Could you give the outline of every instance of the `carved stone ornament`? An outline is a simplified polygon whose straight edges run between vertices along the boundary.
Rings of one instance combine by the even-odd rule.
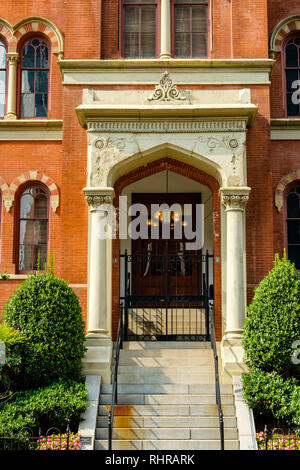
[[[87,203],[90,207],[94,209],[98,207],[102,204],[112,204],[112,196],[110,195],[89,194],[88,195],[87,193],[85,197],[87,202]]]
[[[148,97],[148,101],[162,101],[166,102],[171,101],[181,101],[186,100],[186,96],[184,96],[177,88],[176,83],[175,85],[166,70],[162,75],[158,85],[156,85],[155,91]]]
[[[109,167],[117,163],[121,158],[120,151],[125,144],[121,142],[115,146],[111,138],[106,139],[103,137],[99,137],[94,141],[93,148],[94,146],[91,161],[90,173],[88,176],[88,184],[92,187],[96,187],[102,185],[106,175]]]
[[[3,197],[4,202],[4,206],[5,206],[7,212],[9,213],[13,205],[14,200],[14,196],[12,195],[8,195]]]
[[[241,145],[245,143],[245,141],[242,141],[240,136],[238,136],[231,134],[226,134],[216,137],[208,137],[200,136],[199,139],[200,142],[205,142],[208,147],[211,153],[217,148],[221,148],[225,149],[233,154],[236,154],[239,150]]]
[[[249,199],[249,195],[241,194],[223,194],[222,197],[222,204],[225,205],[226,209],[232,210],[236,209],[240,210],[244,208],[246,205]]]

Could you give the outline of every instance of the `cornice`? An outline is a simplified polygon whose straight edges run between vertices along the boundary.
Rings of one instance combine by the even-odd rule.
[[[54,140],[58,141],[62,140],[62,136],[63,120],[54,120],[16,119],[17,120],[9,119],[2,119],[0,122],[0,141],[8,141],[31,140]]]
[[[89,120],[95,121],[96,119],[103,120],[116,118],[137,119],[146,119],[153,118],[162,120],[176,118],[182,122],[186,119],[201,119],[209,122],[213,119],[225,120],[223,119],[245,121],[249,127],[254,124],[258,108],[255,104],[231,104],[209,105],[187,105],[183,104],[177,105],[134,105],[112,105],[88,104],[77,106],[76,111],[79,122],[82,127],[86,127]]]
[[[300,140],[300,118],[277,118],[275,119],[271,119],[271,140]]]
[[[176,59],[120,60],[75,60],[67,59],[58,62],[64,86],[66,85],[152,85],[157,83],[157,73],[162,73],[166,70],[173,74],[177,73],[176,82],[181,85],[226,85],[230,84],[241,85],[258,84],[269,85],[272,71],[275,61],[268,59]]]

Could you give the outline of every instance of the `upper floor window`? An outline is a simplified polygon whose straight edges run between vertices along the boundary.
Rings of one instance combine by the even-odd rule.
[[[173,3],[173,53],[175,57],[192,58],[203,58],[207,57],[207,42],[208,20],[208,0],[194,0],[190,1],[178,0],[174,0]]]
[[[300,80],[300,35],[299,37],[295,37],[289,40],[288,41],[285,47],[285,59],[284,63],[285,67],[286,93],[286,108],[287,116],[300,116],[300,105],[298,97],[297,89],[299,88],[299,83],[295,86],[294,82]]]
[[[32,38],[26,41],[21,51],[21,117],[33,117],[47,117],[48,111],[49,72],[50,49],[48,44],[44,39],[38,38]]]
[[[18,272],[26,272],[38,269],[42,270],[47,259],[48,232],[49,212],[49,198],[48,191],[41,186],[38,185],[29,187],[22,192],[19,199],[18,218]]]
[[[287,239],[288,257],[291,262],[295,263],[296,268],[300,270],[300,181],[289,190],[287,195],[286,206],[286,211],[287,235]]]
[[[156,57],[157,53],[156,33],[157,23],[157,2],[149,0],[122,0],[123,32],[123,56],[126,58],[151,58]]]
[[[3,40],[0,37],[0,118],[4,116],[5,110],[6,88],[6,46]]]

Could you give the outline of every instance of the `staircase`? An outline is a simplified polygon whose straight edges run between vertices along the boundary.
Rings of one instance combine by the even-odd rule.
[[[120,354],[118,374],[118,404],[115,408],[112,450],[220,450],[218,409],[215,403],[215,384],[213,352],[210,343],[200,342],[125,342]],[[239,450],[239,441],[231,377],[220,375],[225,437],[225,450]],[[95,450],[107,449],[108,428],[107,417],[111,401],[112,385],[102,385],[96,432]]]

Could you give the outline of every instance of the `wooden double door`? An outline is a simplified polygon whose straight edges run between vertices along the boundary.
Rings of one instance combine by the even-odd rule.
[[[132,282],[131,295],[141,298],[142,297],[152,305],[161,304],[165,300],[175,303],[196,297],[201,295],[202,287],[202,255],[201,250],[186,250],[186,242],[194,242],[187,238],[187,229],[188,225],[194,232],[196,227],[196,204],[201,204],[201,194],[148,194],[132,194],[132,204],[142,204],[147,207],[148,215],[147,224],[148,238],[132,240]],[[171,210],[154,210],[156,206],[162,206],[165,203]],[[177,228],[181,223],[182,233],[179,239],[175,228],[177,223]],[[163,237],[163,229],[166,229],[167,236]]]

